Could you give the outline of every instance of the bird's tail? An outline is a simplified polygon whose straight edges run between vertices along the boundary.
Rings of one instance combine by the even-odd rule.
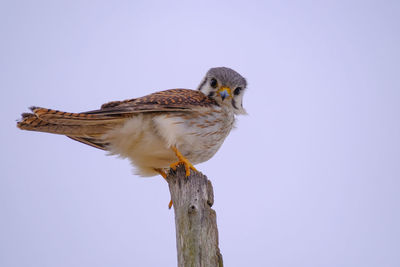
[[[23,113],[21,120],[17,123],[17,127],[23,130],[36,131],[65,135],[73,139],[98,148],[104,149],[104,143],[102,143],[101,136],[121,122],[126,119],[126,117],[102,115],[103,114],[72,113],[37,107],[30,107],[32,113]]]

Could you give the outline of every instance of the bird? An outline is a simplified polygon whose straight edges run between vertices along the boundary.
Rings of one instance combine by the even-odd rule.
[[[196,90],[190,89],[171,89],[157,92],[141,97],[120,101],[114,101],[103,104],[100,109],[78,113],[64,112],[52,109],[33,106],[30,113],[22,113],[22,117],[17,123],[17,127],[23,130],[34,131],[63,135],[87,145],[107,151],[112,155],[117,155],[130,160],[135,169],[136,174],[145,177],[161,174],[166,179],[168,169],[175,169],[180,164],[184,164],[186,177],[190,176],[191,171],[197,171],[193,165],[207,161],[218,151],[225,139],[234,127],[237,115],[247,114],[243,106],[243,96],[247,87],[247,80],[233,69],[225,67],[216,67],[209,69]]]

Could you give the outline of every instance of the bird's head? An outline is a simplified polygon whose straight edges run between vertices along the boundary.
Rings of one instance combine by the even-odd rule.
[[[246,88],[247,84],[246,80],[240,74],[233,70],[229,68],[223,67],[219,67],[215,68],[211,68],[207,73],[205,77],[197,89],[209,97],[213,98],[218,104],[222,105],[226,105],[231,106],[235,114],[247,114],[245,110],[242,105],[242,101],[244,92]]]

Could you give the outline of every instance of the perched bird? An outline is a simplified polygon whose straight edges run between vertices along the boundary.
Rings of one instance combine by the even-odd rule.
[[[218,150],[234,125],[236,115],[246,113],[242,105],[242,98],[247,85],[245,78],[232,69],[224,67],[218,67],[209,69],[197,90],[183,89],[173,89],[157,92],[143,97],[121,101],[116,101],[103,104],[99,110],[77,113],[72,113],[37,107],[31,107],[32,113],[22,113],[22,119],[16,124],[20,129],[65,135],[75,140],[94,147],[108,151],[112,154],[119,155],[130,160],[136,169],[137,174],[144,176],[152,176],[158,173],[166,177],[166,169],[170,167],[175,169],[177,165],[183,163],[186,170],[186,176],[190,176],[190,170],[196,170],[193,165],[209,160]]]

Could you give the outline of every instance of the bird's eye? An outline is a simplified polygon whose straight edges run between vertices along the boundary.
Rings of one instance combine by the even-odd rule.
[[[211,87],[216,88],[218,84],[216,79],[214,78],[212,78],[210,82]]]
[[[234,91],[234,95],[239,95],[242,89],[241,87],[237,87]]]

